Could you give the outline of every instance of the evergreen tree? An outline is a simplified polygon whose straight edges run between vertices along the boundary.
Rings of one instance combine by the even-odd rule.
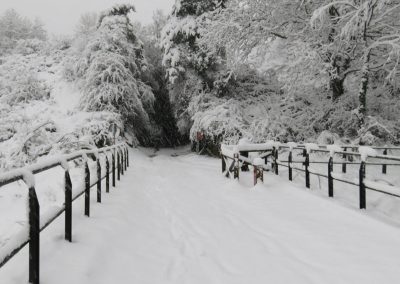
[[[129,12],[134,11],[134,7],[129,5],[118,5],[100,15],[97,29],[85,49],[84,56],[78,65],[78,73],[82,74],[84,94],[82,101],[82,109],[89,111],[109,111],[121,114],[128,127],[134,131],[138,139],[143,138],[141,142],[148,143],[150,124],[148,113],[153,111],[154,96],[150,87],[141,81],[142,72],[148,67],[144,57],[143,44],[136,36],[128,16]]]
[[[209,92],[213,91],[218,92],[223,86],[218,83],[219,78],[225,76],[224,59],[224,50],[211,50],[205,45],[200,43],[199,40],[206,31],[207,23],[209,17],[212,13],[216,13],[225,7],[225,0],[203,0],[199,1],[189,0],[177,0],[166,25],[162,33],[162,46],[164,50],[163,63],[166,68],[168,77],[171,84],[170,86],[171,96],[181,134],[188,134],[191,123],[191,119],[188,109],[191,100],[204,91]]]

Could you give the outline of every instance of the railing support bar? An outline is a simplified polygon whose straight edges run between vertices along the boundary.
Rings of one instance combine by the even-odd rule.
[[[88,163],[86,160],[85,167],[85,210],[85,216],[90,217],[90,172]]]
[[[362,161],[360,166],[359,175],[359,191],[360,205],[360,209],[366,209],[366,190],[364,182],[366,172],[365,169],[366,166],[365,161]]]
[[[329,197],[334,197],[333,179],[332,175],[333,169],[333,157],[330,157],[328,164],[328,191]]]
[[[65,170],[65,240],[72,242],[72,184],[69,172],[68,170]]]
[[[36,193],[35,187],[33,186],[29,188],[29,283],[35,284],[39,284],[40,272],[40,208]]]
[[[101,170],[100,157],[97,157],[97,202],[100,203],[101,203],[101,191],[102,183]]]
[[[109,193],[109,188],[110,188],[109,184],[110,178],[110,165],[108,155],[106,155],[106,193]]]

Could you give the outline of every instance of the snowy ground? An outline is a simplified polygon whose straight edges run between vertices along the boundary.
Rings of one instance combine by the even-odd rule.
[[[365,212],[343,206],[340,202],[316,195],[304,190],[302,186],[288,182],[282,178],[267,173],[264,186],[251,187],[251,176],[243,174],[239,183],[220,176],[220,160],[188,154],[172,157],[173,151],[165,151],[155,154],[134,149],[131,153],[132,162],[127,174],[111,193],[103,198],[103,203],[99,205],[93,199],[91,219],[83,217],[83,199],[74,203],[73,244],[63,241],[63,216],[42,233],[41,248],[41,283],[73,284],[130,283],[335,283],[399,283],[400,247],[400,229],[371,217]],[[0,270],[0,283],[27,283],[27,251],[26,249]]]

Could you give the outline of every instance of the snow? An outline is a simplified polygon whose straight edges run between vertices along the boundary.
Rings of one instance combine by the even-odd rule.
[[[397,187],[379,182],[368,180],[364,180],[364,185],[370,188],[375,189],[393,194],[400,196],[400,188],[398,187]]]
[[[358,150],[361,155],[361,160],[365,162],[368,157],[376,157],[378,154],[376,150],[370,147],[364,146],[360,146],[358,149]]]
[[[221,152],[223,155],[228,157],[233,158],[236,153],[238,153],[238,149],[237,148],[239,147],[235,146],[231,146],[222,144],[221,147]]]
[[[256,166],[261,166],[265,164],[263,163],[265,163],[263,159],[259,158],[255,158],[253,161],[253,165]]]
[[[133,150],[130,157],[135,161],[117,185],[117,189],[104,197],[102,205],[96,203],[92,194],[91,218],[83,217],[83,199],[74,203],[73,222],[73,244],[63,240],[64,221],[62,216],[41,234],[41,283],[71,284],[134,283],[267,283],[399,283],[400,228],[372,218],[364,211],[345,207],[335,200],[314,195],[295,184],[271,174],[265,176],[264,185],[260,185],[254,190],[251,173],[241,173],[240,182],[223,178],[220,174],[220,160],[187,154],[187,149],[159,151],[153,158],[146,154],[146,150]],[[27,283],[27,248],[0,269],[0,283]],[[178,152],[177,158],[170,156]]]
[[[13,237],[0,247],[0,260],[2,260],[9,256],[15,249],[19,247],[28,240],[29,240],[29,234],[28,227],[26,227],[17,232]],[[1,282],[4,283],[6,282]]]
[[[272,150],[275,144],[267,143],[263,143],[261,144],[250,144],[238,145],[239,152],[240,151],[259,151]]]
[[[68,171],[70,168],[68,162],[65,158],[59,158],[61,167],[66,171]]]
[[[319,146],[317,144],[313,143],[306,143],[305,146],[305,148],[308,154],[309,152],[309,154],[314,150],[318,150],[319,148]]]
[[[242,146],[251,144],[251,141],[247,138],[244,137],[244,138],[239,139],[238,144],[238,145]]]
[[[20,168],[22,169],[18,169],[2,174],[0,174],[0,182],[2,182],[15,178],[22,177],[25,183],[28,188],[36,186],[35,185],[35,178],[31,171],[27,168]]]
[[[289,147],[290,151],[294,151],[292,150],[298,146],[297,143],[293,142],[288,142],[287,145]]]
[[[335,153],[340,152],[344,151],[343,150],[341,146],[334,144],[333,145],[329,145],[325,146],[328,148],[326,149],[330,151],[330,157],[333,157]]]

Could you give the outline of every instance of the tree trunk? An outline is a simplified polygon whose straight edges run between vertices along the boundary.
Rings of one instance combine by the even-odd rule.
[[[332,93],[332,100],[335,101],[344,94],[344,80],[341,78],[332,78],[330,81],[330,89]]]
[[[358,96],[359,100],[359,106],[358,111],[359,117],[359,128],[363,127],[365,123],[365,119],[367,111],[367,102],[366,98],[367,94],[369,79],[369,67],[370,53],[368,50],[367,53],[364,57],[363,68],[362,66],[361,75],[361,79],[359,92]]]

